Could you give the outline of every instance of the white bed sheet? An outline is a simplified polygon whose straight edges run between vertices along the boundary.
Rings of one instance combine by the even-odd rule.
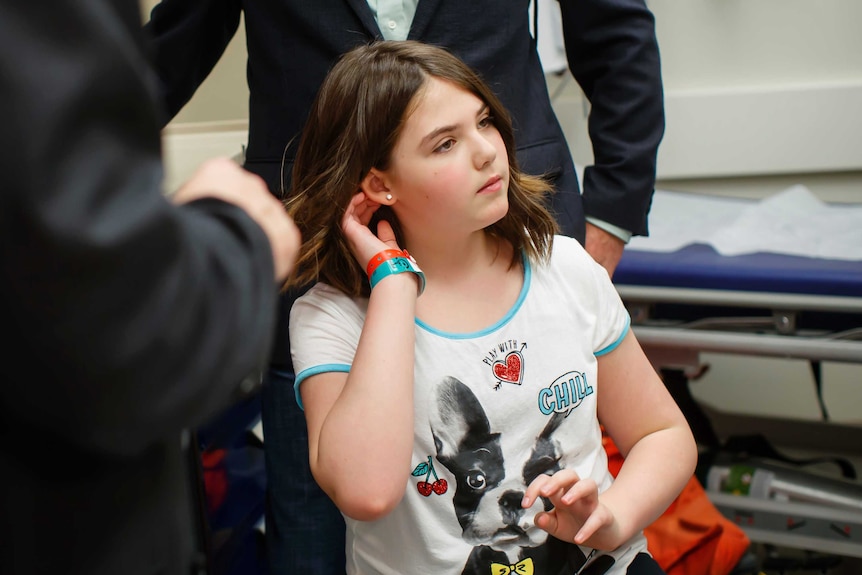
[[[633,237],[628,248],[645,251],[671,252],[694,243],[709,244],[721,255],[732,256],[763,252],[826,259],[859,261],[862,266],[862,204],[828,204],[818,199],[804,185],[796,185],[760,201],[657,190],[654,196],[649,218],[650,237]]]

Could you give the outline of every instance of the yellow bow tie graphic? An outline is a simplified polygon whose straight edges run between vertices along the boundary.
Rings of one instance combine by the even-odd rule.
[[[491,575],[507,575],[511,574],[524,575],[533,575],[533,562],[531,558],[527,558],[513,565],[508,565],[497,563],[491,563]]]

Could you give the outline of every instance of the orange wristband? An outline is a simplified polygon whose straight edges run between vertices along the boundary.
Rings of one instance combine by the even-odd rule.
[[[366,267],[367,276],[370,280],[375,270],[382,262],[398,257],[407,257],[406,250],[386,249],[373,256]]]

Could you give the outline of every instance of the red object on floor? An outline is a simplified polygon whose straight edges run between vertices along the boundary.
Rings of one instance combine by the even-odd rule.
[[[729,575],[750,546],[750,540],[741,528],[721,514],[712,503],[696,477],[692,477],[679,495],[659,518],[644,530],[650,553],[668,575]],[[623,458],[613,441],[604,434],[603,443],[608,455],[608,464],[611,472],[615,477],[622,466]]]
[[[227,451],[223,449],[204,450],[201,455],[208,512],[212,514],[219,509],[224,502],[227,495],[228,487],[228,483],[227,472],[224,463],[224,459]]]

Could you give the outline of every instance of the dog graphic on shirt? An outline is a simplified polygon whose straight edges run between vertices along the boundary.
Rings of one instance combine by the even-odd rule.
[[[540,474],[551,475],[561,469],[562,454],[553,435],[566,415],[554,412],[529,450],[507,439],[505,432],[491,429],[486,413],[476,396],[465,384],[453,377],[445,377],[438,387],[431,417],[431,428],[439,462],[451,472],[456,480],[456,489],[453,497],[454,509],[462,531],[462,538],[474,547],[461,574],[572,574],[583,564],[586,558],[577,545],[561,541],[534,525],[533,518],[537,511],[552,509],[549,500],[541,499],[530,509],[522,509],[521,502],[528,485]]]

